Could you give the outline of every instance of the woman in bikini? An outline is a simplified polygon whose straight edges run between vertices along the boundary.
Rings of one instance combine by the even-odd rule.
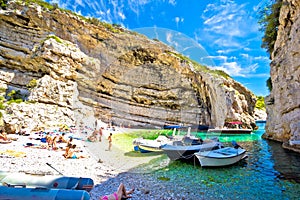
[[[73,146],[72,144],[68,150],[68,156],[67,154],[66,158],[75,159],[84,158],[88,158],[89,156],[82,155],[78,154],[78,150],[76,150],[76,144],[73,144]]]
[[[134,189],[131,189],[131,190],[127,192],[125,187],[123,183],[122,182],[119,186],[117,191],[112,194],[108,195],[106,195],[100,198],[100,200],[121,200],[123,198],[131,198],[130,193],[131,195],[134,191]]]

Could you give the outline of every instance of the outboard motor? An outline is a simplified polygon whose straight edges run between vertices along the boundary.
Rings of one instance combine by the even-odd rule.
[[[232,143],[232,144],[235,149],[242,148],[238,143],[237,145],[237,142],[233,140]]]

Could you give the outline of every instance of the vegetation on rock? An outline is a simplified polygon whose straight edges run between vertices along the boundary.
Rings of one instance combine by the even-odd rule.
[[[2,96],[0,96],[0,110],[3,110],[7,107],[4,105],[4,101],[6,99]]]
[[[52,39],[50,38],[54,39],[57,43],[62,43],[62,40],[58,37],[54,35],[49,35],[45,40]]]
[[[262,96],[257,96],[257,99],[255,107],[256,108],[260,110],[265,110],[266,108],[264,100],[264,97]]]
[[[6,9],[8,0],[0,0],[0,6],[2,9]]]
[[[279,23],[279,18],[280,10],[282,6],[282,0],[271,0],[267,6],[260,11],[260,18],[259,23],[261,27],[260,30],[264,32],[264,35],[262,39],[262,48],[266,49],[268,53],[272,54],[272,53],[274,49],[274,45],[277,38],[277,35]]]
[[[270,92],[272,91],[272,82],[271,77],[269,77],[266,82],[266,84]]]
[[[15,91],[17,90],[11,90],[11,92],[6,95],[10,98],[8,102],[7,102],[8,104],[13,103],[19,103],[23,102],[24,95],[20,93],[22,92],[19,90]]]
[[[226,79],[230,78],[230,76],[225,72],[221,70],[214,70],[210,69],[206,66],[200,64],[181,54],[176,53],[171,51],[167,51],[167,53],[174,55],[184,61],[192,63],[195,68],[197,71],[208,72],[208,73],[224,77]]]
[[[26,84],[27,88],[32,89],[36,87],[37,85],[37,80],[36,79],[32,79],[32,81],[31,79],[27,85]]]

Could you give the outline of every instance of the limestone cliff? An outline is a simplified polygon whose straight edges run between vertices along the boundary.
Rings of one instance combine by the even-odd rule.
[[[271,56],[272,61],[271,64],[271,79],[273,88],[270,95],[266,99],[267,111],[268,115],[266,127],[266,133],[263,137],[279,141],[284,142],[286,147],[293,143],[300,143],[300,66],[300,48],[299,44],[300,38],[300,2],[297,0],[284,0],[280,12],[279,24],[277,39],[275,44],[273,53]],[[297,145],[293,145],[294,150],[297,150]],[[298,151],[300,149],[298,145]]]
[[[49,10],[43,7],[31,4],[27,5],[10,1],[7,8],[0,13],[0,87],[6,95],[13,89],[20,91],[27,101],[19,104],[10,104],[2,111],[6,124],[16,120],[20,124],[30,125],[34,128],[41,126],[54,126],[60,124],[83,124],[93,127],[97,119],[107,122],[113,122],[118,125],[148,127],[160,127],[167,123],[181,123],[185,125],[202,124],[213,126],[223,126],[225,121],[234,120],[239,120],[249,127],[255,128],[254,113],[255,97],[249,90],[229,77],[223,77],[204,67],[201,67],[158,41],[150,40],[139,34],[117,27],[101,24],[97,26],[87,22],[81,17],[59,9]],[[32,80],[36,80],[36,85],[32,87],[27,86]]]

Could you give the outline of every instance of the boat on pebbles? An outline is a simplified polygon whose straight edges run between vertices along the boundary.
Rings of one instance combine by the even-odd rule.
[[[91,178],[71,177],[60,175],[51,175],[19,173],[13,173],[5,171],[0,171],[0,182],[2,186],[0,186],[0,199],[15,200],[30,200],[34,199],[45,200],[74,200],[78,199],[83,200],[89,200],[90,196],[88,192],[94,187],[94,183]]]

